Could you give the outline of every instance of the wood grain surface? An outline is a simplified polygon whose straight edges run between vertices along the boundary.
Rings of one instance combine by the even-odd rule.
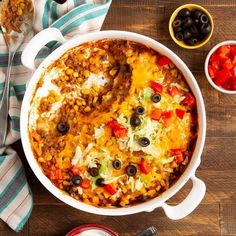
[[[222,94],[214,90],[207,81],[203,71],[205,57],[210,49],[216,44],[224,40],[231,39],[236,40],[236,0],[220,0],[190,1],[206,7],[213,16],[215,27],[214,33],[209,43],[201,48],[194,50],[182,49],[171,40],[168,30],[168,21],[171,14],[178,6],[190,2],[182,0],[113,0],[110,10],[103,26],[103,30],[115,29],[131,31],[146,35],[162,43],[179,55],[192,71],[201,89],[205,101],[207,116],[207,136],[201,164],[196,173],[206,184],[207,190],[205,198],[196,210],[184,219],[177,221],[171,221],[165,215],[162,209],[157,209],[150,213],[141,213],[129,216],[115,217],[110,217],[88,214],[72,208],[59,201],[43,187],[36,178],[26,162],[20,142],[14,145],[24,163],[28,177],[34,196],[34,207],[30,219],[24,228],[18,235],[64,235],[74,227],[89,223],[97,223],[109,227],[123,236],[134,236],[144,228],[153,225],[157,228],[160,236],[175,235],[191,235],[214,236],[220,235],[225,236],[236,235],[236,96]],[[191,189],[191,182],[187,184],[182,190],[169,200],[170,205],[181,202]],[[16,235],[4,223],[0,222],[0,236]]]

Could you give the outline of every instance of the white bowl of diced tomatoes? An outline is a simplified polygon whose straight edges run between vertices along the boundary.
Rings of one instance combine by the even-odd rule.
[[[227,40],[229,41],[224,41],[214,46],[208,54],[205,61],[205,73],[208,80],[211,85],[217,90],[223,93],[230,94],[236,94],[236,40]]]

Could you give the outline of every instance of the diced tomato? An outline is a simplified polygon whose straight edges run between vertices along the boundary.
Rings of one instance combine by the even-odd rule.
[[[115,120],[114,119],[111,121],[107,123],[109,124],[107,124],[109,128],[111,128],[113,130],[119,129],[120,127],[119,123]]]
[[[231,73],[232,77],[236,77],[236,64],[235,66],[233,66],[232,70],[231,68]]]
[[[231,48],[231,55],[236,56],[236,45],[232,45]]]
[[[56,172],[56,179],[62,179],[62,171],[59,169],[57,169]]]
[[[220,47],[215,53],[217,53],[220,61],[226,61],[229,57],[230,51],[230,47],[231,49],[230,45],[224,45]]]
[[[127,134],[128,130],[125,128],[118,128],[120,129],[113,130],[113,132],[115,136],[115,137],[119,138],[123,138],[123,137],[127,136]]]
[[[232,82],[231,89],[235,91],[236,91],[236,77],[234,77]]]
[[[217,70],[210,65],[208,67],[208,72],[211,78],[214,78],[217,72]]]
[[[112,184],[108,184],[104,186],[104,188],[109,194],[113,195],[117,192],[115,188]]]
[[[185,114],[185,110],[180,109],[176,109],[176,114],[178,118],[183,119],[183,118]]]
[[[215,77],[214,81],[216,85],[221,86],[225,83],[227,82],[227,81],[231,76],[231,74],[229,70],[225,69],[219,71],[218,72]]]
[[[232,64],[235,65],[236,65],[236,54],[234,57],[233,55]]]
[[[213,61],[211,64],[211,65],[214,69],[219,70],[220,68],[220,61],[219,60],[217,61]]]
[[[165,111],[167,112],[162,112],[161,118],[163,119],[164,125],[166,127],[170,126],[172,122],[173,112],[174,111]]]
[[[171,61],[168,57],[164,56],[162,56],[159,60],[158,58],[157,65],[162,66],[164,66],[171,63]]]
[[[151,114],[151,119],[159,121],[161,117],[162,113],[162,110],[157,108],[153,110]]]
[[[90,186],[90,180],[88,179],[84,179],[80,185],[82,188],[86,189],[90,188],[91,184]]]
[[[194,96],[190,93],[185,93],[185,98],[182,102],[182,104],[186,105],[189,109],[192,109],[196,104],[196,102]]]
[[[162,118],[164,119],[168,119],[172,117],[173,113],[172,111],[164,111],[166,112],[162,112]]]
[[[140,167],[141,172],[145,174],[148,174],[151,170],[152,169],[151,166],[149,166],[147,162],[143,159],[141,159],[141,161],[139,165]]]
[[[182,149],[178,148],[176,149],[171,149],[171,154],[173,155],[177,155],[181,153],[182,153]]]
[[[154,81],[150,81],[150,87],[157,93],[162,93],[163,89],[163,86],[160,84]]]
[[[223,64],[223,68],[229,70],[233,68],[233,64],[230,59],[227,59]]]
[[[168,89],[168,93],[172,96],[174,96],[178,94],[180,94],[180,90],[175,86],[172,86],[172,87]]]
[[[61,169],[55,169],[57,170],[52,170],[50,173],[50,179],[53,180],[57,180],[62,179],[62,173]]]
[[[85,167],[81,167],[73,165],[71,169],[72,173],[75,175],[81,175],[79,174],[84,173],[85,169]]]
[[[182,162],[183,162],[184,159],[183,154],[181,149],[173,149],[172,148],[171,153],[174,157],[175,162],[178,164]]]
[[[114,137],[121,138],[122,138],[126,136],[128,131],[128,130],[120,125],[116,120],[111,120],[113,121],[108,122],[108,124],[107,124],[110,129],[111,127],[113,134],[116,136]]]
[[[212,54],[210,58],[210,62],[217,61],[219,60],[218,52],[217,54],[216,52]]]
[[[182,153],[180,154],[175,156],[174,158],[176,163],[178,164],[183,162],[184,158],[183,159],[183,154]]]
[[[228,56],[229,55],[231,50],[231,46],[229,45],[225,45],[221,46],[218,50],[218,53],[221,54],[227,55]]]
[[[223,88],[227,90],[230,90],[232,86],[231,85],[231,81],[229,80],[221,86],[223,87]]]
[[[227,60],[228,58],[228,56],[222,53],[220,53],[219,56],[219,60],[223,62]]]

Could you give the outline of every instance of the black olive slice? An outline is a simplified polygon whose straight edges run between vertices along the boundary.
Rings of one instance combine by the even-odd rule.
[[[200,20],[195,18],[194,17],[193,22],[196,26],[197,25],[200,23]]]
[[[121,167],[121,161],[117,159],[113,161],[112,164],[114,168],[114,169],[119,170]]]
[[[178,20],[174,20],[172,24],[173,29],[174,28],[177,28],[181,26],[182,22],[180,19],[176,19]]]
[[[188,28],[193,25],[193,21],[191,17],[187,17],[183,22],[183,28]]]
[[[67,133],[69,129],[69,127],[67,123],[68,122],[64,122],[62,121],[58,123],[57,126],[57,131],[62,134],[63,134],[63,135]]]
[[[196,10],[192,12],[192,17],[196,19],[199,19],[200,17],[203,13],[203,12],[199,10]]]
[[[153,94],[151,97],[151,100],[155,103],[157,103],[161,101],[161,95],[159,93],[155,93],[157,94]]]
[[[95,177],[99,175],[99,168],[95,167],[90,168],[88,170],[89,174],[93,177]]]
[[[138,142],[140,146],[144,147],[148,147],[146,146],[150,145],[150,140],[148,138],[144,137],[143,137],[141,138],[140,138]]]
[[[211,28],[212,29],[210,24],[208,23],[204,24],[202,24],[200,28],[202,33],[205,34],[209,34],[211,32]]]
[[[79,186],[82,182],[83,181],[81,176],[77,175],[73,175],[71,181],[74,186]]]
[[[191,37],[193,35],[188,31],[190,30],[185,30],[183,34],[184,39],[187,39]]]
[[[146,112],[145,111],[144,107],[140,106],[138,106],[137,108],[136,106],[135,113],[138,115],[142,115]]]
[[[133,165],[128,165],[126,168],[126,172],[128,176],[135,176],[137,172],[137,168]]]
[[[199,34],[199,32],[198,28],[194,25],[193,25],[189,28],[189,32],[193,35],[194,35],[194,36]]]
[[[102,187],[106,184],[104,184],[104,179],[102,178],[98,178],[95,183],[97,186]]]
[[[178,32],[175,34],[175,38],[180,41],[183,40],[183,33],[182,32]]]
[[[176,33],[182,31],[182,27],[180,25],[179,27],[173,28],[173,31]]]
[[[186,42],[188,45],[193,46],[197,44],[198,42],[199,41],[195,38],[189,38]]]
[[[190,10],[186,8],[184,8],[180,10],[178,14],[178,16],[179,16],[184,19],[185,18],[190,16],[191,14]]]
[[[131,119],[130,120],[130,124],[135,127],[140,125],[141,123],[141,122],[140,118],[136,115],[132,115]]]
[[[209,22],[209,19],[207,15],[206,14],[202,14],[200,17],[200,22],[203,24],[205,24]]]

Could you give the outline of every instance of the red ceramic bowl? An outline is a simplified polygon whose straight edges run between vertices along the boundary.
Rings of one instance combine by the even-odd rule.
[[[83,233],[88,233],[88,235],[95,235],[96,232],[99,236],[117,236],[119,235],[110,229],[100,225],[94,224],[86,224],[88,225],[83,225],[75,228],[70,231],[70,232],[65,235],[68,236],[77,236]]]

